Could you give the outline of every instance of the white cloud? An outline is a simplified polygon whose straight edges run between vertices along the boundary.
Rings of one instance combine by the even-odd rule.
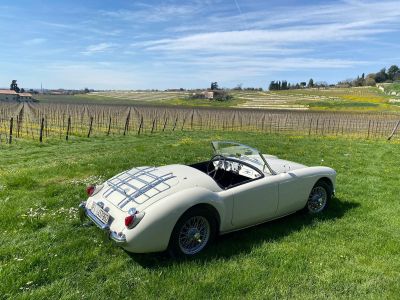
[[[198,12],[202,7],[198,5],[182,5],[164,4],[154,5],[142,4],[140,5],[144,8],[132,10],[123,9],[114,11],[102,11],[101,15],[118,19],[119,20],[138,22],[161,22],[165,21],[183,17],[190,18],[194,13]]]
[[[269,49],[277,52],[283,49],[272,47],[278,45],[292,45],[300,43],[341,41],[367,38],[371,35],[390,31],[387,29],[374,29],[352,28],[346,28],[340,25],[324,25],[326,26],[312,27],[296,27],[280,30],[253,30],[231,31],[196,34],[174,39],[166,39],[147,41],[142,44],[147,50],[170,51],[186,51],[191,50],[212,52],[221,51],[227,52],[238,51],[250,51],[259,49],[268,52]]]
[[[169,28],[167,32],[174,33],[158,39],[148,39],[130,44],[133,50],[154,54],[167,65],[184,67],[185,65],[222,71],[240,69],[241,74],[253,74],[269,70],[280,71],[308,69],[326,69],[349,68],[365,63],[362,59],[358,59],[353,55],[351,59],[338,58],[334,51],[321,50],[322,46],[326,47],[331,45],[333,49],[339,50],[342,46],[346,46],[370,42],[382,34],[399,31],[400,21],[400,12],[397,8],[399,2],[389,1],[383,1],[378,3],[353,1],[342,1],[329,4],[274,8],[270,10],[244,12],[240,14],[232,15],[231,11],[211,14],[200,18],[193,18],[194,22]],[[238,25],[240,21],[246,20],[244,29],[242,24]]]
[[[97,44],[91,45],[89,45],[82,53],[82,54],[89,55],[106,52],[111,50],[115,45],[116,44],[110,43],[103,43],[105,42]]]

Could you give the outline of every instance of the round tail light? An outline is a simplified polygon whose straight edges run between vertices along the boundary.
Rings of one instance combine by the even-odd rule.
[[[87,194],[89,197],[92,196],[95,190],[95,186],[88,186],[86,189]]]
[[[125,217],[125,226],[128,227],[132,224],[135,219],[135,215],[127,215],[129,216]]]

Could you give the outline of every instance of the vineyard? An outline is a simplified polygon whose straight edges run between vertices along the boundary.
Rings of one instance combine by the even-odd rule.
[[[262,92],[264,91],[242,91],[234,93],[235,97],[244,101],[237,107],[247,108],[270,109],[310,110],[350,111],[399,111],[399,107],[391,104],[397,103],[397,99],[392,99],[376,88],[364,87],[354,88],[302,89]]]
[[[399,115],[378,113],[372,114],[301,111],[269,110],[195,108],[172,107],[91,105],[79,104],[1,103],[0,108],[0,143],[11,143],[23,138],[42,142],[48,139],[60,139],[67,140],[75,136],[84,137],[140,134],[147,133],[201,130],[224,131],[253,131],[271,133],[284,133],[308,135],[331,136],[343,135],[370,138],[386,138],[391,135],[398,136]]]
[[[233,98],[228,101],[215,101],[207,99],[192,99],[190,96],[192,92],[186,91],[101,91],[75,95],[53,95],[45,94],[37,95],[37,99],[42,103],[81,104],[119,105],[128,106],[146,105],[173,106],[231,108],[279,110],[341,111],[342,112],[400,112],[400,96],[390,96],[384,93],[377,88],[365,87],[355,87],[351,88],[332,88],[322,89],[314,88],[273,91],[241,90],[230,90],[229,93]]]

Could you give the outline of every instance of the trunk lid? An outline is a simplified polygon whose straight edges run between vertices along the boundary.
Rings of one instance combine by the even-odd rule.
[[[108,180],[103,188],[102,192],[105,199],[115,206],[124,211],[126,211],[131,207],[130,203],[133,202],[137,207],[152,199],[156,198],[162,194],[166,195],[171,188],[179,183],[178,177],[168,170],[164,168],[146,167],[138,167],[120,173]]]

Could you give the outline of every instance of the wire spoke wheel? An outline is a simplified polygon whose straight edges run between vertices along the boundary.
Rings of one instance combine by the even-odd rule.
[[[321,186],[318,185],[313,188],[310,194],[307,204],[308,210],[312,213],[318,213],[322,211],[325,207],[327,203],[328,198],[328,194],[325,188]]]
[[[186,220],[186,222],[182,225],[178,235],[178,244],[180,249],[184,254],[189,255],[193,255],[199,252],[206,246],[208,241],[210,237],[210,226],[209,222],[206,217],[200,216],[194,216]]]

